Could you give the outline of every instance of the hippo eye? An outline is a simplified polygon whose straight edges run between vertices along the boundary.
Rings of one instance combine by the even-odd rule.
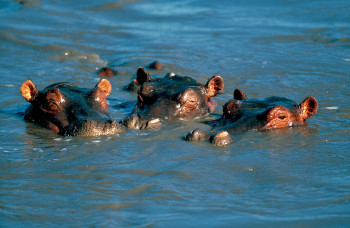
[[[58,112],[61,108],[59,101],[52,99],[50,99],[46,101],[41,107],[42,110],[48,113],[54,114]]]
[[[95,109],[100,107],[104,110],[105,110],[109,107],[108,106],[106,99],[108,95],[101,89],[101,88],[97,87],[96,88],[92,90],[86,95],[85,100],[86,98],[90,106],[91,107]]]
[[[102,108],[103,109],[107,109],[107,105],[108,107],[106,99],[102,97],[100,97],[95,99],[96,103],[100,105]]]
[[[47,104],[45,108],[46,110],[55,112],[59,110],[60,109],[60,105],[58,101],[56,100],[50,99]]]
[[[197,100],[193,98],[192,98],[187,101],[191,104],[195,104]]]
[[[154,86],[150,83],[144,83],[144,84],[141,89],[140,93],[140,97],[141,96],[144,98],[149,98],[153,97],[155,92],[154,90]]]
[[[286,116],[279,116],[278,118],[282,120],[286,118]]]
[[[197,103],[198,99],[196,92],[191,89],[187,89],[183,94],[180,94],[178,98],[180,103],[182,104],[195,105]]]
[[[263,128],[262,126],[262,130],[266,130],[270,129],[281,128],[289,126],[291,126],[293,121],[291,114],[288,110],[288,109],[283,106],[279,105],[277,105],[263,113],[263,115],[266,119],[267,123]]]
[[[107,100],[106,99],[106,95],[104,93],[100,92],[96,95],[95,102],[98,104],[103,108],[101,109],[105,109],[104,110],[108,108]]]
[[[50,113],[54,113],[58,112],[61,108],[61,102],[64,102],[64,100],[59,90],[57,89],[51,89],[46,95],[44,103],[43,101],[42,109],[46,112]]]
[[[236,118],[240,118],[238,117],[242,114],[241,105],[242,107],[242,102],[235,100],[231,100],[224,105],[223,106],[223,116],[227,118],[235,119]]]
[[[105,100],[101,102],[101,106],[103,109],[107,109],[108,107],[108,105],[106,99],[103,99]]]

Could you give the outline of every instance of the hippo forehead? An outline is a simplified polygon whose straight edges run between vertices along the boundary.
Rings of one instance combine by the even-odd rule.
[[[142,87],[151,86],[154,88],[154,92],[159,95],[164,94],[169,95],[167,96],[172,96],[182,92],[190,88],[198,92],[201,92],[202,85],[195,80],[189,77],[185,76],[174,75],[176,76],[169,77],[165,77],[160,79],[156,79],[150,82],[146,82]]]
[[[84,88],[80,88],[75,85],[71,83],[62,82],[60,83],[56,83],[48,86],[42,90],[38,97],[36,104],[42,107],[48,104],[51,99],[59,98],[60,110],[70,117],[80,118],[95,117],[93,118],[105,117],[109,117],[109,112],[106,100],[105,94],[97,86],[93,89]],[[54,95],[53,97],[51,94],[59,94],[58,97]]]
[[[289,99],[281,97],[267,97],[269,98],[261,99],[237,100],[233,99],[228,102],[224,105],[223,111],[223,115],[227,118],[236,121],[242,118],[254,118],[263,116],[269,110],[276,106],[282,106],[286,108],[293,116],[296,116],[298,111],[298,105],[293,101]]]
[[[42,90],[42,93],[46,93],[53,89],[59,89],[62,94],[71,98],[71,97],[82,96],[86,95],[91,89],[84,88],[80,88],[75,85],[75,84],[67,82],[59,82],[61,83],[56,83],[48,86]]]
[[[261,99],[252,99],[239,101],[235,101],[241,103],[239,106],[241,110],[246,111],[250,110],[251,111],[255,110],[259,112],[260,111],[265,111],[273,107],[278,105],[283,106],[289,110],[289,111],[293,111],[297,106],[297,104],[293,101],[289,99],[281,97],[267,97],[269,98]]]

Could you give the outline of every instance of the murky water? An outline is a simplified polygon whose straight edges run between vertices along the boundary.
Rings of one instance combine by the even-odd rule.
[[[280,226],[285,227],[347,227],[350,223],[350,106],[350,1],[198,1],[194,0],[178,1],[48,1],[32,0],[14,1],[0,1],[0,123],[0,227],[96,226],[109,227],[137,226],[146,227]],[[22,116],[27,104],[18,91],[23,81],[31,78],[39,89],[53,82],[70,81],[84,87],[93,87],[99,79],[95,70],[106,65],[115,67],[120,74],[110,79],[113,89],[109,99],[111,113],[116,120],[121,119],[130,112],[136,96],[121,89],[133,76],[138,68],[158,59],[168,67],[163,70],[150,72],[157,77],[171,71],[179,74],[192,76],[203,83],[214,74],[220,74],[225,80],[224,93],[215,100],[221,105],[231,98],[233,90],[238,86],[251,98],[261,98],[269,96],[284,96],[299,102],[309,95],[316,97],[319,103],[319,112],[302,127],[266,132],[251,131],[235,136],[235,142],[227,147],[218,148],[206,143],[190,143],[183,140],[185,134],[194,128],[210,129],[199,121],[164,125],[159,131],[142,131],[132,130],[118,135],[93,138],[62,137],[24,121]],[[218,107],[216,117],[222,111]]]

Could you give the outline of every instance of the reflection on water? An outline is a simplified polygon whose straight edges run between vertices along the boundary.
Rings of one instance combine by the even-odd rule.
[[[349,136],[350,118],[349,99],[350,45],[349,2],[340,0],[335,2],[323,1],[294,2],[288,1],[226,1],[220,2],[188,0],[180,2],[166,1],[24,1],[9,1],[0,2],[0,68],[1,74],[0,91],[2,95],[0,102],[0,156],[1,182],[0,189],[1,227],[30,226],[103,226],[110,227],[133,226],[205,226],[281,226],[344,227],[349,224]],[[131,112],[137,94],[124,91],[123,87],[130,82],[139,66],[145,66],[157,59],[167,66],[161,70],[149,70],[153,77],[163,77],[168,71],[191,76],[204,84],[211,75],[220,74],[225,80],[225,91],[215,99],[219,105],[214,115],[221,116],[221,105],[231,98],[233,90],[238,86],[251,98],[261,98],[271,96],[283,96],[298,102],[311,95],[316,97],[319,103],[318,113],[303,126],[263,132],[249,131],[234,135],[234,142],[227,147],[217,148],[206,142],[189,143],[183,140],[188,131],[198,128],[210,130],[209,126],[199,121],[167,124],[156,130],[139,131],[134,129],[118,135],[92,138],[76,137],[62,137],[22,120],[27,104],[20,95],[19,86],[27,79],[33,80],[40,89],[53,82],[70,81],[85,87],[93,86],[100,79],[96,74],[97,69],[104,66],[114,66],[118,71],[118,75],[109,79],[114,88],[108,100],[112,116],[119,120]]]

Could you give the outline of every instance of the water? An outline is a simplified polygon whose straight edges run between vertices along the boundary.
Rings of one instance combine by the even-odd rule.
[[[187,0],[183,1],[56,1],[32,0],[14,1],[0,1],[0,123],[0,227],[98,226],[103,227],[216,227],[227,226],[250,227],[272,226],[295,227],[345,227],[350,225],[350,157],[349,153],[350,99],[349,87],[350,57],[350,5],[349,1],[212,1]],[[233,144],[219,149],[207,143],[188,143],[182,137],[190,130],[198,127],[208,131],[209,127],[199,122],[169,124],[156,131],[143,131],[131,130],[120,135],[91,138],[62,137],[24,121],[23,112],[28,105],[20,95],[19,88],[24,80],[31,79],[41,89],[54,82],[71,81],[82,87],[93,87],[97,82],[96,69],[106,65],[115,67],[120,74],[110,79],[113,89],[109,99],[110,110],[114,118],[119,120],[129,113],[136,96],[121,89],[131,80],[139,66],[144,66],[157,59],[168,67],[162,71],[150,71],[156,77],[171,71],[183,75],[189,75],[203,83],[214,74],[220,74],[225,80],[224,93],[215,100],[221,105],[231,98],[233,90],[238,86],[251,98],[261,98],[269,96],[284,96],[299,102],[309,95],[316,97],[319,103],[319,112],[302,127],[266,132],[251,131],[236,136]],[[221,111],[219,106],[214,115],[219,116]]]

